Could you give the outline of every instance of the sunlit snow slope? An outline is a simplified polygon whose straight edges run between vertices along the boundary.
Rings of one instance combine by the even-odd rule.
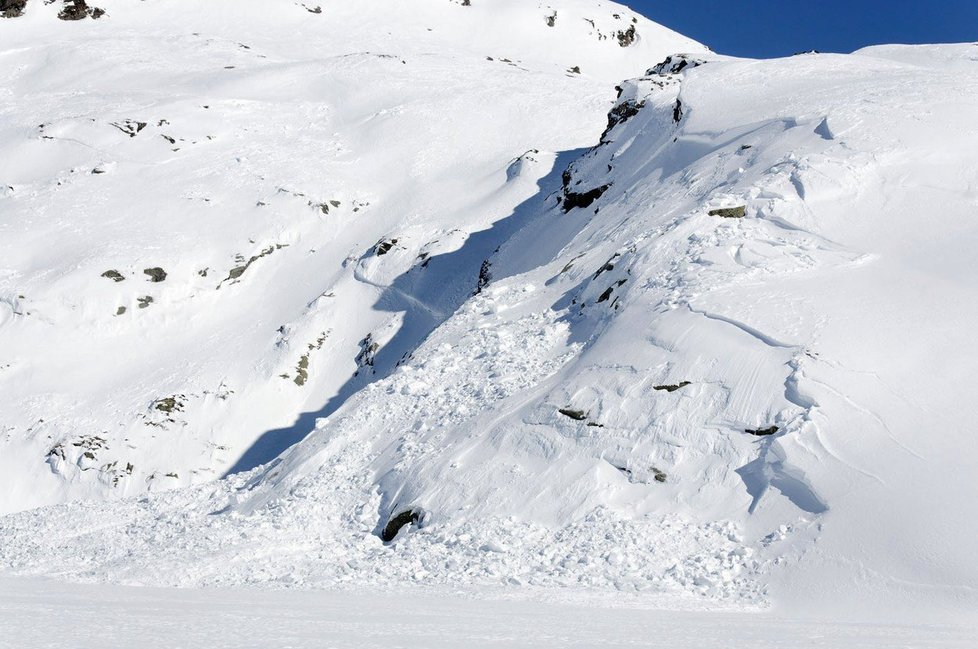
[[[100,159],[106,174],[62,170],[58,187],[42,150],[96,129],[81,120],[5,139],[49,181],[12,182],[4,200],[5,260],[34,259],[31,272],[6,270],[10,293],[38,288],[37,302],[13,296],[5,324],[7,405],[25,421],[7,431],[9,448],[45,450],[47,432],[24,431],[49,403],[78,403],[78,411],[56,415],[103,421],[123,397],[142,405],[108,446],[134,445],[155,462],[188,462],[188,448],[255,438],[297,407],[321,416],[310,436],[266,465],[222,482],[120,503],[95,502],[26,512],[0,521],[0,561],[17,571],[165,584],[498,583],[606,588],[684,601],[741,606],[771,600],[817,610],[974,614],[978,601],[975,375],[978,313],[978,45],[873,48],[850,55],[807,55],[772,61],[726,60],[640,21],[632,46],[591,37],[578,19],[565,56],[531,37],[508,56],[497,41],[466,59],[424,58],[428,84],[406,76],[413,59],[356,58],[326,77],[318,64],[278,63],[258,80],[192,83],[180,65],[168,71],[191,86],[178,114],[201,131],[154,158]],[[144,78],[108,103],[164,117],[176,83]],[[4,480],[31,494],[52,480],[27,467],[28,451],[4,453]],[[306,429],[284,427],[245,453],[238,469],[265,462]],[[565,12],[588,15],[583,3],[560,3],[554,28],[535,3],[501,4],[540,22],[529,29],[559,29]],[[520,32],[490,27],[488,12],[452,52]],[[473,8],[430,2],[432,20],[465,21]],[[371,24],[370,33],[419,24],[425,20],[386,13]],[[71,441],[50,466],[66,476],[82,469]],[[113,316],[117,302],[156,289],[151,307]],[[195,151],[224,146],[171,179],[166,170]],[[645,75],[620,84],[617,104],[605,103],[606,91],[638,61]],[[175,270],[158,286],[139,274],[151,264]],[[113,147],[142,147],[160,127],[146,128]],[[173,394],[184,407],[164,417],[153,399]],[[212,473],[236,453],[206,449]],[[42,102],[13,85],[25,115]],[[364,27],[337,7],[335,29]],[[631,14],[600,4],[610,26]],[[316,90],[337,98],[327,113],[312,97]],[[136,25],[151,4],[118,13]],[[257,136],[230,130],[242,112]],[[67,216],[85,196],[84,228]],[[265,51],[253,42],[251,51],[226,47],[244,61]],[[669,49],[701,51],[656,65]],[[118,284],[97,274],[111,267],[126,275]],[[238,278],[232,269],[265,250]],[[31,88],[42,72],[15,77]],[[606,59],[588,78],[589,57]],[[14,494],[9,510],[33,503]],[[64,94],[46,100],[68,112]],[[34,29],[50,29],[38,10]],[[309,377],[296,397],[299,369]],[[26,173],[7,161],[4,174]]]
[[[480,266],[514,226],[492,227],[534,193],[559,152],[593,145],[614,97],[614,85],[675,50],[703,50],[700,46],[613,4],[584,1],[545,3],[497,0],[464,6],[449,0],[306,3],[258,0],[103,2],[99,19],[58,20],[62,5],[30,1],[21,16],[0,21],[0,513],[74,498],[115,496],[197,483],[270,460],[312,429],[316,415],[328,412],[364,384],[385,373],[476,289]]]

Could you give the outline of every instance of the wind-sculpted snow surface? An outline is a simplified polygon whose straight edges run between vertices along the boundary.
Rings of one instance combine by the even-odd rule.
[[[297,203],[314,215],[307,225],[284,224],[285,206],[266,223],[281,228],[220,268],[205,296],[183,288],[187,310],[155,322],[180,324],[206,299],[227,330],[207,342],[189,325],[186,342],[204,358],[237,358],[247,338],[282,352],[247,367],[329,401],[294,427],[267,433],[236,463],[241,472],[223,481],[116,503],[98,501],[25,512],[0,520],[0,563],[19,572],[176,585],[478,583],[589,587],[662,597],[673,605],[762,605],[769,601],[854,615],[971,616],[978,605],[978,573],[971,542],[978,537],[978,483],[970,477],[977,454],[972,376],[976,360],[978,211],[978,46],[877,47],[850,55],[805,55],[773,61],[733,60],[703,52],[644,60],[644,77],[610,82],[605,72],[631,66],[631,57],[590,79],[540,70],[527,53],[469,80],[452,65],[422,89],[378,113],[391,88],[346,88],[331,105],[348,113],[349,134],[332,141],[339,126],[295,131],[293,114],[273,123],[287,149],[254,149],[243,159],[275,161],[241,177],[250,201]],[[244,372],[221,398],[173,388],[149,410],[158,436],[209,429],[188,419],[194,398],[254,407],[212,411],[208,423],[266,422],[275,392]],[[51,462],[68,464],[111,443],[96,434]],[[612,58],[648,40],[585,38]],[[111,264],[125,279],[101,278],[105,292],[145,279],[120,262]],[[309,82],[282,63],[264,79],[278,87]],[[11,295],[7,327],[43,310]],[[116,119],[115,131],[136,143],[151,126]],[[408,178],[390,149],[421,146]],[[359,57],[355,74],[413,64]],[[305,182],[265,181],[263,174],[300,172],[309,165]],[[326,142],[335,141],[340,162],[319,168]],[[617,103],[604,102],[603,83],[620,86]],[[310,97],[283,110],[322,111]],[[214,229],[205,251],[228,244]],[[250,289],[251,300],[216,302]],[[202,175],[195,192],[221,184]],[[143,311],[160,314],[162,293]],[[639,21],[638,36],[657,32]]]

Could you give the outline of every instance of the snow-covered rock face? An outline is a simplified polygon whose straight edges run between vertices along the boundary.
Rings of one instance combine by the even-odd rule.
[[[674,50],[704,48],[617,5],[580,1],[551,5],[516,1],[462,3],[445,0],[304,3],[231,0],[201,3],[172,0],[100,2],[98,20],[58,20],[79,3],[31,1],[0,22],[0,213],[0,513],[79,497],[124,495],[197,483],[268,461],[312,430],[316,416],[333,410],[360,387],[385,374],[477,288],[481,264],[505,238],[507,227],[490,228],[538,190],[537,181],[549,173],[557,153],[592,145],[613,97],[613,85]]]
[[[726,60],[608,4],[440,2],[308,6],[279,18],[262,37],[250,28],[262,5],[249,3],[218,29],[221,3],[170,19],[187,27],[160,35],[150,18],[181,3],[104,3],[109,16],[63,36],[125,59],[82,81],[67,73],[71,48],[45,49],[14,33],[4,85],[16,108],[3,117],[4,175],[0,326],[6,421],[2,479],[10,484],[7,509],[88,493],[104,495],[205,480],[230,467],[253,470],[221,482],[119,503],[94,502],[22,513],[0,521],[0,564],[31,572],[171,584],[501,583],[586,586],[756,604],[766,595],[857,611],[952,605],[973,612],[978,581],[970,542],[978,536],[974,391],[978,182],[978,66],[975,45],[871,48],[853,55],[807,55],[772,61]],[[37,6],[19,22],[36,35],[52,27]],[[66,104],[65,83],[86,88]],[[63,529],[98,528],[63,541]]]

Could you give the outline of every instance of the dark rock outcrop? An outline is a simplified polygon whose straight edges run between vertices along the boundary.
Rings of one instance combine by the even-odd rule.
[[[744,218],[746,215],[746,206],[736,206],[738,207],[726,208],[722,208],[714,209],[709,211],[709,216],[717,216],[723,218]]]
[[[143,273],[149,276],[150,282],[157,283],[162,282],[167,278],[167,274],[162,268],[158,267],[144,269]]]
[[[561,408],[557,410],[561,414],[565,416],[578,421],[584,421],[587,417],[587,413],[583,411],[570,408]]]
[[[65,0],[62,10],[58,15],[59,19],[67,21],[74,21],[81,20],[87,17],[95,19],[102,17],[105,13],[103,9],[95,7],[88,7],[86,0]]]
[[[671,384],[654,386],[653,389],[657,391],[675,392],[676,391],[692,384],[688,381],[683,381],[678,384]]]
[[[389,519],[381,534],[381,539],[386,543],[393,541],[403,527],[419,523],[423,515],[423,511],[416,509],[409,509],[401,512]]]
[[[677,74],[687,69],[691,69],[707,63],[704,60],[691,57],[684,54],[676,54],[668,57],[662,62],[651,68],[646,71],[646,76]]]
[[[0,17],[9,18],[13,18],[21,16],[26,5],[26,0],[0,0]]]

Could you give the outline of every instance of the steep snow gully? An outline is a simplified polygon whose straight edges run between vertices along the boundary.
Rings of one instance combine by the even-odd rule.
[[[0,268],[3,404],[5,511],[49,505],[0,517],[0,566],[17,573],[157,585],[482,585],[603,590],[671,607],[757,608],[771,605],[857,616],[973,619],[978,606],[978,501],[972,379],[978,344],[970,332],[978,317],[978,161],[978,45],[872,47],[849,55],[805,55],[763,62],[723,57],[610,3],[443,2],[295,5],[254,35],[262,2],[216,3],[173,15],[177,0],[130,5],[106,0],[104,16],[65,36],[65,53],[29,42],[55,24],[41,2],[0,26],[9,107],[0,117],[4,149],[27,163],[0,162],[4,265]],[[72,50],[93,44],[115,68],[94,81],[68,80]],[[131,45],[174,66],[144,78]],[[62,85],[80,83],[76,106],[66,108]]]

